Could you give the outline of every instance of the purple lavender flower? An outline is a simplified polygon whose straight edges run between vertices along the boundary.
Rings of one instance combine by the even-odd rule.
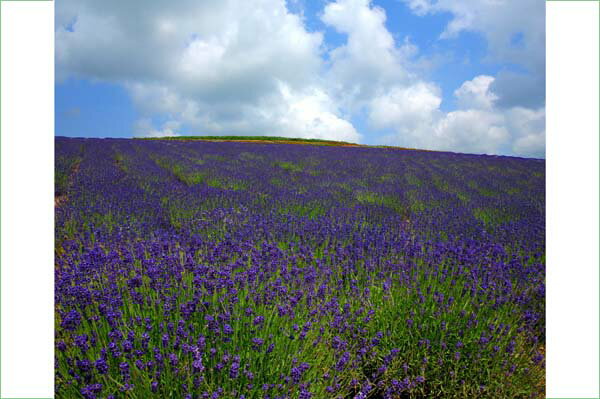
[[[96,399],[98,394],[102,391],[103,387],[103,385],[99,383],[88,385],[84,387],[80,391],[84,398],[89,399]]]
[[[80,325],[81,321],[81,315],[75,310],[70,310],[64,317],[61,323],[61,327],[66,329],[67,330],[73,331]]]
[[[107,373],[109,368],[104,358],[100,358],[95,361],[95,368],[97,369],[98,373],[102,375]]]
[[[201,357],[193,361],[192,365],[194,373],[202,373],[204,370],[204,368]]]
[[[239,373],[240,361],[240,357],[236,355],[234,358],[230,367],[229,377],[232,379],[236,379],[238,377]]]
[[[129,365],[127,362],[123,362],[119,364],[119,367],[122,378],[126,379],[125,380],[129,379],[130,374],[129,373]]]
[[[253,338],[251,342],[252,342],[252,346],[253,350],[258,351],[259,351],[262,346],[264,342],[264,340],[260,338]]]
[[[65,342],[61,340],[57,342],[57,349],[63,352],[67,349],[67,346]]]

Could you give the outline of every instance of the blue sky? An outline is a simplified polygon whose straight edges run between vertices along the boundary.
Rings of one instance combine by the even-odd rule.
[[[166,10],[160,1],[144,2],[143,12],[135,3],[56,0],[56,135],[78,137],[121,137],[199,134],[253,134],[336,139],[371,144],[386,144],[461,152],[545,157],[545,17],[544,2],[534,0],[473,3],[469,0],[287,0],[229,0],[217,3],[179,0]]]

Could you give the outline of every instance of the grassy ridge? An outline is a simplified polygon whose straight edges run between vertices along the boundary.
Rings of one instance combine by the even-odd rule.
[[[303,138],[292,138],[277,136],[166,136],[164,137],[133,137],[137,140],[149,140],[153,141],[158,140],[189,141],[219,141],[242,142],[272,143],[283,144],[307,144],[321,146],[339,146],[384,149],[405,150],[435,152],[440,151],[385,145],[372,145],[360,144],[343,141]]]
[[[280,142],[309,143],[320,145],[358,145],[358,144],[342,141],[327,140],[306,138],[294,138],[275,136],[172,136],[170,137],[142,138],[135,138],[141,140],[201,140],[216,141],[214,140],[223,141],[257,141]]]

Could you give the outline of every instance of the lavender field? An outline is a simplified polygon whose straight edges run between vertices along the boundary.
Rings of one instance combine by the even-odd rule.
[[[545,386],[545,164],[542,160],[377,148],[226,142],[56,138],[55,337],[56,398],[543,398]]]

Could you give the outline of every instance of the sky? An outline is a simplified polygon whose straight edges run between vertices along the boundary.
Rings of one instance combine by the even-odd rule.
[[[135,1],[55,0],[55,89],[56,135],[76,137],[141,137],[187,135],[265,135],[329,139],[376,145],[389,145],[455,152],[545,158],[545,2],[540,0],[263,0],[178,0],[167,3],[157,0]]]

